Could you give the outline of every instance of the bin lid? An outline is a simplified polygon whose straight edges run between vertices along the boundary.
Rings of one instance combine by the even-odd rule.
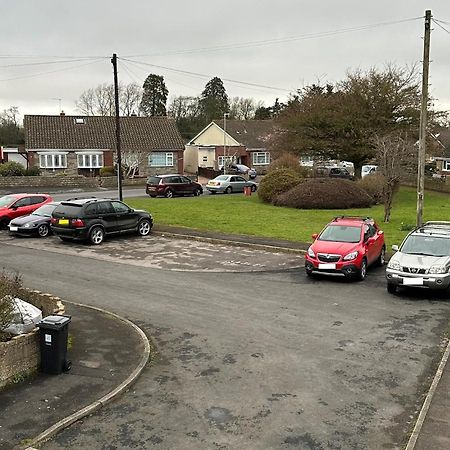
[[[39,328],[48,329],[53,329],[57,330],[60,329],[66,325],[71,321],[71,316],[55,315],[51,315],[42,319],[37,325]]]

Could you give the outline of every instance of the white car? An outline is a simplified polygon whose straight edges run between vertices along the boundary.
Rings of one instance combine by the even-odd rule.
[[[247,181],[246,179],[241,176],[237,175],[219,175],[219,176],[209,181],[206,185],[206,189],[213,194],[219,192],[229,194],[236,192],[244,192],[244,187],[250,187],[251,191],[254,192],[257,190],[257,184],[251,181]]]

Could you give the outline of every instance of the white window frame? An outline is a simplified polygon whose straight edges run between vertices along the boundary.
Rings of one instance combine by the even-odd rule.
[[[43,169],[63,169],[67,168],[67,156],[68,152],[38,152],[39,160],[39,167]]]
[[[148,159],[148,163],[149,167],[173,167],[174,165],[174,153],[170,152],[154,151],[149,155]],[[156,163],[152,161],[152,157],[155,155],[161,156],[159,155],[163,154],[165,160],[162,164],[158,162]]]
[[[228,164],[232,164],[234,161],[234,160],[233,156],[218,156],[218,165],[219,167],[223,167],[224,163],[225,159],[226,160]]]
[[[103,152],[76,152],[77,160],[77,167],[80,169],[95,169],[104,167],[104,163]]]
[[[252,155],[252,165],[257,166],[267,165],[270,164],[270,152],[253,152]],[[259,159],[262,155],[264,159],[264,162],[260,162]]]
[[[450,171],[450,160],[443,160],[443,168],[442,170],[446,171]]]

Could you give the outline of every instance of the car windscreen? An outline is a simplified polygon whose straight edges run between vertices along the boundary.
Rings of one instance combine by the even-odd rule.
[[[55,209],[58,206],[56,205],[43,205],[32,213],[32,215],[48,217],[51,217],[52,213]]]
[[[429,256],[441,257],[444,256],[450,256],[450,238],[444,237],[425,235],[410,235],[405,241],[400,249],[402,253],[414,255]]]
[[[17,198],[12,196],[4,196],[0,198],[0,207],[4,207],[9,205],[16,200],[17,200]]]
[[[217,177],[216,176],[215,180],[224,181],[228,180],[229,178],[229,176],[227,175],[221,175]]]
[[[160,182],[161,178],[159,177],[148,177],[147,182],[147,184],[154,185],[158,185]]]
[[[318,238],[318,240],[323,241],[343,242],[348,243],[356,243],[360,241],[361,235],[361,227],[354,226],[334,225],[330,225],[325,228]]]
[[[52,214],[55,217],[78,217],[82,210],[82,205],[70,204],[65,204],[63,203],[54,210]]]

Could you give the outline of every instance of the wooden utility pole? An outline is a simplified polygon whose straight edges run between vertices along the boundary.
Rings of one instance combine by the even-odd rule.
[[[114,78],[115,105],[116,138],[117,160],[118,193],[119,201],[123,201],[122,184],[122,166],[121,143],[120,123],[119,112],[119,88],[118,84],[117,63],[117,55],[114,53],[111,61],[113,66]]]
[[[424,201],[425,179],[426,138],[427,118],[428,90],[429,66],[430,41],[431,27],[431,10],[426,10],[425,15],[425,26],[424,43],[423,62],[422,85],[421,110],[420,120],[419,139],[418,175],[417,188],[417,218],[416,222],[417,226],[421,226],[423,223],[423,209]]]

